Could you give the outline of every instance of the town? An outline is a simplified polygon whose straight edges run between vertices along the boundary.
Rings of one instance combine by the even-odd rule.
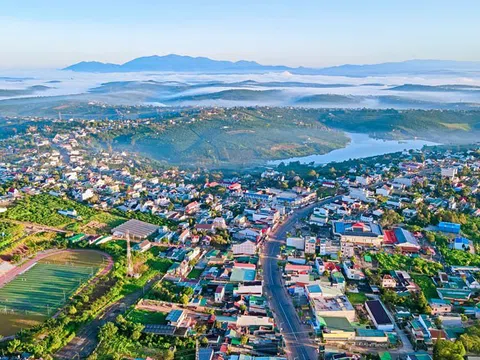
[[[0,328],[2,352],[6,358],[86,358],[239,359],[405,359],[409,360],[450,359],[450,354],[469,355],[480,354],[480,281],[478,178],[480,170],[480,153],[476,147],[433,147],[317,167],[297,163],[239,171],[169,168],[136,154],[93,146],[92,135],[108,131],[109,122],[82,121],[69,123],[57,122],[1,139],[0,188]]]

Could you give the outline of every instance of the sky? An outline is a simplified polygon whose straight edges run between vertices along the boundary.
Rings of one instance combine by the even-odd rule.
[[[83,60],[122,63],[140,56],[175,54],[209,57],[220,60],[252,60],[263,64],[320,67],[344,64],[360,64],[417,59],[480,60],[480,49],[478,45],[480,4],[479,0],[310,0],[83,0],[79,1],[53,0],[0,0],[0,69],[60,68]]]

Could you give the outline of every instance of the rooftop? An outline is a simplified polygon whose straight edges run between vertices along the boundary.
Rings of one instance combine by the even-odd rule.
[[[138,220],[134,219],[130,219],[124,223],[112,229],[112,234],[118,233],[123,235],[121,236],[126,236],[127,232],[131,237],[141,238],[145,238],[151,235],[157,231],[160,227],[156,225],[151,224]]]

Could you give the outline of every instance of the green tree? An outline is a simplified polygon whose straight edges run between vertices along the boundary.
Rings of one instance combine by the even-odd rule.
[[[434,347],[433,352],[433,360],[463,360],[466,353],[464,346],[461,342],[454,342],[446,340],[437,340]]]
[[[106,340],[114,338],[118,331],[118,327],[112,322],[107,322],[106,324],[101,327],[98,337],[100,341],[106,341]]]
[[[7,346],[7,352],[11,354],[13,354],[19,351],[21,345],[22,345],[21,341],[17,339],[14,339],[10,341]]]

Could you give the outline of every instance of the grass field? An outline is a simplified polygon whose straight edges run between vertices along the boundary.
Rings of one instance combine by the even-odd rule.
[[[200,278],[201,274],[203,273],[203,269],[194,269],[196,268],[192,269],[190,273],[189,273],[187,277],[190,279],[196,279]]]
[[[167,313],[147,311],[135,309],[128,314],[127,319],[134,322],[138,323],[147,324],[166,324],[166,318],[168,314]]]
[[[347,293],[347,296],[352,305],[363,304],[368,300],[368,299],[364,293]]]

